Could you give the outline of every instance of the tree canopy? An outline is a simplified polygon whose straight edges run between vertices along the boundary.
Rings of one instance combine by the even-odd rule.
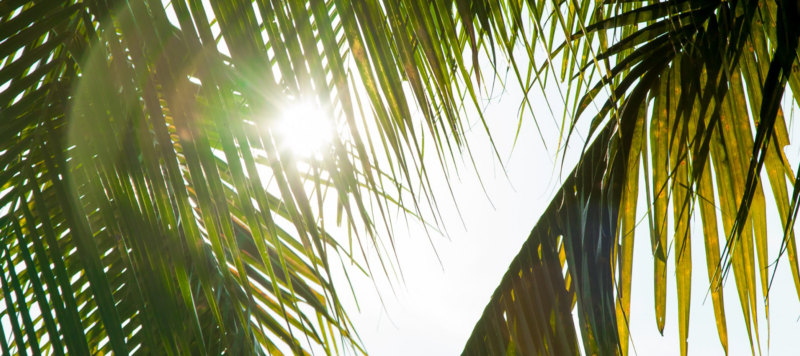
[[[165,354],[169,355],[258,354],[367,353],[340,301],[347,280],[332,280],[331,265],[351,263],[347,271],[396,279],[392,208],[423,222],[434,234],[442,225],[437,199],[452,193],[432,190],[427,174],[470,154],[464,106],[473,105],[488,135],[480,101],[496,81],[523,88],[530,111],[529,91],[545,88],[549,77],[566,83],[559,150],[565,150],[583,113],[594,114],[583,154],[501,282],[465,347],[464,354],[626,354],[632,250],[640,173],[645,177],[659,329],[664,327],[667,261],[675,259],[682,354],[687,352],[692,264],[688,254],[691,216],[700,211],[711,292],[722,347],[728,349],[721,285],[732,270],[751,340],[759,343],[755,300],[768,297],[770,277],[762,171],[766,171],[785,230],[776,260],[786,255],[800,297],[793,224],[798,208],[798,181],[782,150],[789,141],[781,104],[788,83],[794,103],[800,90],[796,60],[800,21],[797,3],[765,0],[576,1],[514,0],[226,0],[120,1],[7,0],[0,3],[0,277],[3,299],[0,351],[4,354]],[[310,153],[298,153],[283,130],[298,106],[323,118],[308,139],[320,141]],[[514,71],[510,83],[502,82],[494,65],[498,57],[506,58]],[[359,258],[372,248],[380,251],[378,265]],[[349,236],[331,236],[333,225],[344,227]],[[336,217],[324,213],[326,204],[336,205]],[[425,144],[434,146],[436,155],[425,157]],[[572,324],[574,307],[580,323]]]

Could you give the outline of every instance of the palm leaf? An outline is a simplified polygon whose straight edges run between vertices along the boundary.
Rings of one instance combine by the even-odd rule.
[[[493,30],[504,21],[498,9],[461,1],[375,3],[359,0],[309,1],[255,0],[145,2],[139,1],[8,1],[0,3],[0,162],[0,250],[4,311],[10,330],[2,330],[2,354],[266,354],[365,352],[343,307],[332,277],[332,259],[350,259],[358,273],[392,278],[396,257],[382,240],[393,242],[392,209],[422,220],[434,231],[441,229],[436,202],[427,177],[423,135],[410,115],[416,100],[443,167],[464,147],[463,99],[466,92],[477,107],[481,81],[477,52],[494,44]],[[292,151],[279,129],[292,106],[312,106],[329,122],[332,140],[308,158]],[[340,210],[336,229],[323,214],[328,196]],[[328,231],[353,231],[348,247]],[[371,265],[365,254],[372,249],[379,249],[379,265]],[[402,89],[405,80],[411,82],[411,97]]]
[[[664,332],[666,311],[666,262],[675,259],[678,325],[681,354],[687,354],[691,297],[691,216],[700,209],[711,295],[722,348],[727,352],[727,327],[721,286],[729,271],[733,271],[753,354],[760,345],[757,299],[764,298],[769,321],[769,255],[767,250],[766,207],[760,180],[762,166],[766,168],[785,229],[780,256],[787,252],[799,297],[800,285],[792,226],[797,209],[796,198],[790,206],[785,176],[795,178],[781,149],[789,143],[780,103],[786,82],[794,89],[798,15],[796,5],[780,2],[730,2],[678,1],[641,3],[612,1],[595,3],[598,15],[577,24],[551,23],[550,30],[571,33],[566,43],[573,50],[583,45],[592,56],[564,62],[562,71],[579,69],[568,86],[579,88],[596,73],[602,73],[595,86],[574,99],[576,113],[566,137],[567,144],[578,120],[593,101],[606,101],[589,125],[590,144],[506,274],[464,349],[464,354],[627,354],[631,269],[639,173],[643,172],[647,186],[647,211],[654,264],[656,328]],[[552,321],[553,315],[568,320],[571,308],[548,303],[541,309],[524,308],[527,300],[535,307],[546,289],[554,296],[575,294],[583,352],[574,344],[575,330]],[[552,14],[573,17],[581,12],[581,5],[568,2],[554,5]],[[715,197],[720,203],[724,243],[720,246]],[[562,243],[567,258],[555,261]],[[617,36],[617,42],[604,43],[607,34]],[[551,275],[547,282],[526,276]],[[550,49],[553,39],[540,36]],[[757,131],[751,132],[751,119]]]

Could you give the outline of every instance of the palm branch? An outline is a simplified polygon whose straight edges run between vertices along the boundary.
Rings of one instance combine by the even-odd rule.
[[[486,8],[464,2],[323,0],[129,1],[8,0],[0,3],[0,167],[0,258],[3,299],[0,352],[5,355],[165,354],[169,355],[258,354],[365,353],[332,280],[332,265],[353,263],[346,271],[393,276],[391,208],[415,217],[432,216],[431,231],[440,223],[422,155],[425,140],[409,114],[415,101],[442,166],[465,146],[460,107],[467,92],[477,106],[479,73],[462,53],[469,47],[475,57],[485,43]],[[330,124],[331,141],[309,157],[296,155],[279,132],[282,118],[295,106],[313,106]],[[379,264],[370,266],[365,254],[372,249],[381,250]],[[337,208],[338,216],[324,215],[326,197]],[[333,239],[334,224],[351,233]],[[402,88],[410,82],[412,98]]]
[[[767,252],[766,205],[760,176],[765,168],[784,229],[771,235],[783,240],[776,261],[787,255],[798,296],[800,288],[793,224],[797,215],[798,185],[789,199],[787,180],[798,182],[782,150],[789,142],[781,104],[787,82],[792,90],[792,105],[797,102],[800,85],[796,61],[800,14],[795,3],[779,1],[681,1],[645,2],[609,1],[536,3],[526,11],[508,15],[550,19],[548,28],[537,24],[533,31],[550,51],[548,60],[563,54],[562,80],[569,71],[568,86],[575,94],[573,115],[565,139],[568,143],[578,120],[592,103],[602,103],[590,123],[588,146],[506,273],[464,348],[464,355],[499,354],[547,355],[588,354],[597,355],[628,354],[628,328],[634,236],[640,173],[646,182],[647,212],[654,271],[656,326],[663,333],[666,311],[666,263],[673,258],[676,268],[680,354],[687,354],[691,297],[691,217],[700,212],[708,274],[710,290],[721,345],[727,354],[728,336],[721,284],[732,270],[753,354],[760,348],[757,301],[763,297],[769,321],[769,291],[774,269]],[[546,33],[565,33],[560,47]],[[577,326],[571,312],[577,305]]]

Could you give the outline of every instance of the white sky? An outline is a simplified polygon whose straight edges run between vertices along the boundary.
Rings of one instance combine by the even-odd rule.
[[[373,355],[459,355],[474,326],[510,263],[560,184],[554,171],[554,151],[559,135],[541,91],[533,89],[530,98],[550,152],[545,151],[528,110],[525,115],[521,133],[512,158],[507,166],[508,180],[503,174],[490,148],[486,133],[479,124],[467,136],[492,206],[484,194],[467,157],[464,164],[459,164],[460,180],[456,178],[450,181],[466,226],[465,230],[448,196],[446,182],[438,168],[428,168],[434,173],[431,178],[452,242],[441,236],[431,235],[442,262],[441,267],[422,228],[413,222],[410,230],[397,223],[396,246],[405,280],[393,293],[382,274],[375,279],[386,306],[383,310],[372,281],[365,277],[351,275],[361,309],[360,314],[353,304],[346,306],[369,353]],[[653,282],[653,265],[647,224],[643,223],[636,230],[630,328],[633,345],[631,355],[679,355],[676,284],[673,257],[669,260],[666,328],[663,336],[659,335],[655,320]],[[800,333],[800,306],[785,255],[777,272],[771,295],[771,314],[769,348],[763,301],[758,310],[763,355],[796,355],[796,338]],[[717,332],[711,299],[706,297],[709,284],[699,217],[695,217],[692,233],[692,290],[689,343],[689,353],[696,355],[724,355]],[[510,71],[506,93],[488,105],[485,114],[502,159],[507,160],[517,127],[522,94]],[[730,355],[750,355],[750,348],[732,274],[724,289]],[[770,263],[774,260],[780,245],[782,230],[771,192],[766,186]],[[564,104],[554,86],[549,86],[548,97],[559,123]],[[800,144],[787,147],[786,152],[793,167],[797,167]],[[572,144],[564,171],[571,171],[579,145]],[[643,217],[646,211],[645,197],[641,194],[636,219]],[[790,137],[799,140],[797,126],[790,128]],[[583,134],[591,115],[585,114],[582,120]],[[470,118],[474,124],[478,118],[473,112]],[[641,177],[640,194],[645,190]],[[339,284],[339,290],[347,288],[345,283]],[[340,292],[342,298],[348,298],[348,294]]]
[[[553,81],[547,84],[549,107],[537,85],[529,96],[548,151],[544,147],[529,109],[525,112],[521,131],[512,158],[507,162],[519,121],[519,107],[523,97],[511,70],[503,80],[508,84],[501,96],[498,87],[484,113],[500,155],[506,164],[507,178],[503,173],[473,107],[466,105],[473,131],[466,134],[486,191],[485,195],[466,153],[458,168],[460,175],[449,180],[462,216],[456,210],[431,145],[427,145],[429,174],[451,241],[440,235],[430,234],[441,260],[440,264],[421,225],[411,220],[408,229],[400,219],[395,219],[395,246],[405,281],[391,287],[380,273],[373,252],[370,256],[377,277],[373,280],[351,270],[350,277],[360,305],[358,309],[341,272],[334,276],[339,295],[370,355],[459,355],[474,326],[506,270],[561,183],[558,179],[555,152],[560,131],[555,122],[560,122],[564,108],[562,96]],[[655,320],[653,284],[653,266],[647,224],[642,224],[636,229],[630,322],[632,355],[679,355],[676,287],[673,258],[668,263],[667,321],[663,337],[658,332]],[[758,308],[762,352],[766,355],[796,355],[795,337],[800,334],[800,306],[785,255],[771,291],[770,335],[768,340],[763,301]],[[708,284],[704,244],[699,226],[692,226],[692,306],[690,318],[689,353],[696,355],[724,355],[717,332],[711,299],[707,297]],[[733,276],[730,276],[724,289],[730,355],[750,355],[750,348]],[[770,263],[780,248],[782,229],[770,188],[764,184],[767,207]],[[568,151],[564,172],[570,172],[583,142],[580,133]],[[800,145],[795,144],[785,150],[793,169],[800,159]],[[593,113],[591,107],[584,115],[578,131],[584,134]],[[636,220],[644,216],[647,207],[641,193]],[[797,124],[790,128],[790,139],[800,139]],[[343,230],[333,233],[346,246],[347,236]],[[491,68],[486,58],[481,58],[485,76]],[[498,69],[504,71],[507,65],[498,55]],[[517,48],[516,59],[527,55]],[[519,65],[524,77],[526,65]],[[166,9],[174,24],[172,10]],[[641,176],[640,193],[645,189]],[[227,52],[223,41],[219,49]],[[791,109],[784,105],[788,118]],[[361,102],[367,106],[366,94]]]
[[[487,194],[483,193],[481,185],[465,151],[464,162],[458,165],[460,177],[453,176],[450,182],[461,213],[460,217],[448,193],[447,183],[434,158],[433,145],[428,144],[428,171],[451,241],[440,235],[430,234],[441,260],[440,264],[421,225],[413,220],[407,229],[401,220],[395,218],[395,243],[405,281],[391,288],[383,275],[377,274],[374,280],[351,271],[350,275],[360,308],[356,306],[343,275],[334,276],[339,294],[368,352],[373,355],[459,355],[474,326],[507,268],[561,183],[558,179],[555,154],[559,132],[544,97],[536,85],[529,96],[548,148],[545,150],[529,110],[525,112],[521,132],[511,160],[506,165],[508,179],[503,173],[473,107],[466,105],[473,129],[467,136]],[[630,326],[632,340],[631,355],[636,350],[639,355],[679,355],[676,287],[673,258],[669,262],[667,318],[664,336],[659,335],[655,321],[653,289],[653,267],[647,224],[641,224],[636,232]],[[768,346],[763,303],[758,308],[763,353],[775,355],[795,354],[794,336],[800,335],[800,306],[785,256],[775,278],[771,298],[771,332]],[[689,352],[696,355],[724,355],[718,338],[711,300],[706,298],[708,282],[702,236],[699,227],[693,227],[692,252],[692,309],[690,319]],[[517,129],[522,93],[511,70],[504,80],[508,84],[501,96],[498,87],[484,113],[501,157],[507,162]],[[724,290],[730,355],[750,355],[750,347],[732,275]],[[769,254],[772,262],[779,249],[782,230],[769,186],[764,186],[768,210]],[[551,81],[548,85],[549,104],[559,124],[564,106],[557,87]],[[578,135],[569,150],[564,170],[571,171],[583,140]],[[800,145],[795,144],[785,149],[792,166],[796,168],[800,155]],[[578,131],[585,134],[591,115],[590,109],[584,115]],[[645,196],[641,195],[636,219],[643,216],[646,210]],[[333,233],[345,246],[347,237],[343,230]],[[491,65],[482,57],[482,67],[488,76]],[[800,139],[796,125],[790,129],[790,137]],[[498,55],[498,67],[502,72],[507,66]],[[516,59],[527,56],[518,47]],[[379,261],[371,259],[376,272]],[[219,46],[224,53],[227,49],[223,42]],[[645,190],[642,180],[639,193]],[[380,304],[379,291],[385,306]]]

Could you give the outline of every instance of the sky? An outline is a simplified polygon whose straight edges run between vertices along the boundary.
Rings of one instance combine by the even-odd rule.
[[[493,152],[487,134],[479,123],[467,135],[477,169],[477,174],[464,152],[464,163],[458,163],[459,176],[450,180],[458,211],[447,193],[447,182],[440,170],[434,169],[431,185],[444,206],[441,210],[449,237],[431,234],[435,252],[421,225],[411,222],[409,227],[396,225],[395,244],[404,279],[392,288],[379,276],[373,279],[351,275],[360,310],[344,295],[345,305],[368,352],[373,355],[459,355],[496,287],[560,184],[555,149],[558,142],[559,131],[542,92],[533,90],[529,96],[544,139],[543,145],[530,111],[525,112],[516,146],[510,156],[519,120],[519,105],[522,100],[522,90],[512,83],[502,94],[497,89],[483,112],[506,170],[504,174]],[[653,264],[647,224],[643,222],[636,230],[634,253],[630,325],[631,335],[631,355],[679,355],[676,284],[673,258],[668,261],[667,319],[663,337],[659,334],[655,319],[653,283]],[[769,336],[762,301],[758,304],[758,317],[762,355],[796,355],[796,336],[800,334],[800,306],[785,256],[778,270],[770,297]],[[712,302],[707,293],[709,284],[700,222],[698,216],[693,218],[692,235],[692,289],[689,340],[689,353],[696,355],[724,355],[717,331]],[[724,293],[728,333],[729,355],[751,355],[750,347],[733,276],[726,281]],[[775,260],[782,236],[782,228],[768,184],[764,186],[767,204],[770,263]],[[565,106],[556,88],[548,83],[549,106],[559,122]],[[567,150],[565,173],[571,170],[583,141]],[[793,167],[798,167],[800,144],[786,147],[786,153]],[[637,221],[645,216],[644,180],[640,177],[640,197]],[[800,138],[796,124],[790,130],[791,138]],[[476,124],[478,116],[468,110],[471,122]],[[586,133],[586,122],[581,122],[579,132]],[[482,179],[485,195],[478,179],[478,173]]]
[[[395,224],[394,243],[402,276],[399,281],[376,273],[374,279],[355,272],[355,268],[347,267],[354,295],[341,291],[349,289],[344,274],[334,269],[335,286],[363,344],[370,355],[458,355],[507,268],[560,185],[559,168],[563,153],[556,155],[566,87],[548,81],[546,96],[534,88],[528,96],[534,110],[526,109],[520,122],[519,108],[524,96],[511,72],[506,72],[508,64],[498,57],[500,76],[508,85],[502,89],[497,82],[491,94],[480,98],[484,116],[505,169],[500,165],[474,107],[466,105],[466,117],[472,128],[466,134],[475,164],[474,169],[466,150],[460,158],[464,160],[448,167],[451,176],[449,183],[435,159],[427,159],[429,177],[440,206],[446,236],[426,231],[418,221]],[[653,264],[647,224],[640,224],[635,233],[630,326],[632,355],[679,355],[676,285],[673,258],[668,263],[667,317],[664,335],[659,334],[655,320],[653,284]],[[800,332],[800,305],[785,258],[776,275],[770,301],[771,310],[769,336],[762,301],[757,309],[763,355],[788,355],[796,353],[794,339]],[[699,226],[692,226],[692,289],[689,342],[689,353],[696,355],[723,355],[708,290],[704,244]],[[750,355],[750,347],[733,277],[727,280],[724,290],[728,332],[729,355]],[[769,186],[764,185],[767,207],[770,263],[779,250],[782,229]],[[577,140],[566,151],[564,171],[569,172],[576,161],[588,126],[588,118],[577,124]],[[786,147],[786,154],[793,168],[800,162],[800,144]],[[645,215],[644,184],[641,176],[638,220]],[[797,124],[790,127],[790,138],[800,138]],[[334,236],[346,245],[346,231],[340,230]],[[177,25],[168,1],[164,0],[170,20]],[[367,251],[372,264],[378,266],[374,251]],[[432,145],[427,145],[426,157],[435,157]],[[487,58],[482,58],[481,69],[491,68]],[[527,57],[522,48],[517,48],[516,58]],[[223,53],[228,52],[223,40],[219,46]],[[788,117],[795,111],[784,105]],[[591,107],[583,116],[593,115]],[[493,83],[484,77],[484,86]],[[208,1],[203,1],[210,15]],[[520,130],[514,147],[518,126]]]
[[[344,274],[334,269],[335,285],[364,346],[370,355],[459,355],[496,287],[533,227],[561,184],[559,166],[563,153],[556,155],[566,87],[551,80],[545,94],[533,88],[528,96],[534,110],[526,109],[521,122],[519,109],[523,94],[506,62],[498,56],[499,76],[508,84],[504,89],[484,77],[484,85],[495,84],[490,96],[480,97],[484,116],[505,169],[500,164],[474,107],[466,105],[466,117],[472,128],[466,135],[475,164],[474,168],[467,153],[463,151],[462,161],[449,166],[449,183],[435,159],[427,159],[429,176],[447,232],[446,236],[426,231],[418,221],[395,224],[394,243],[402,276],[400,281],[377,274],[372,278],[354,272],[355,268],[347,267],[354,295],[341,291],[349,289]],[[635,232],[630,321],[630,355],[679,355],[676,284],[674,258],[668,261],[666,328],[663,335],[659,335],[655,319],[653,283],[653,264],[647,224],[640,224]],[[796,355],[795,337],[800,334],[800,305],[785,256],[778,269],[770,296],[770,321],[768,329],[762,300],[757,308],[762,355]],[[694,217],[692,229],[692,290],[689,341],[689,353],[695,355],[725,355],[718,337],[712,302],[707,292],[709,284],[699,217]],[[750,346],[733,276],[725,282],[724,294],[728,333],[729,355],[751,355]],[[782,229],[769,185],[765,184],[770,262],[774,261],[782,236]],[[578,158],[593,110],[591,106],[577,126],[577,139],[566,151],[564,171],[569,172]],[[793,144],[784,150],[793,168],[800,162],[800,144]],[[644,181],[640,175],[640,197],[637,221],[645,216]],[[790,125],[790,138],[800,140],[798,125]],[[346,244],[346,233],[340,229],[334,236]],[[491,68],[488,58],[481,57],[481,69]],[[373,249],[367,253],[374,267],[378,265]],[[164,0],[170,19],[177,25],[168,2]],[[528,56],[521,47],[514,56],[519,59]],[[434,158],[433,145],[427,145],[426,156]],[[784,104],[788,119],[795,110]],[[227,53],[223,40],[219,49]]]

